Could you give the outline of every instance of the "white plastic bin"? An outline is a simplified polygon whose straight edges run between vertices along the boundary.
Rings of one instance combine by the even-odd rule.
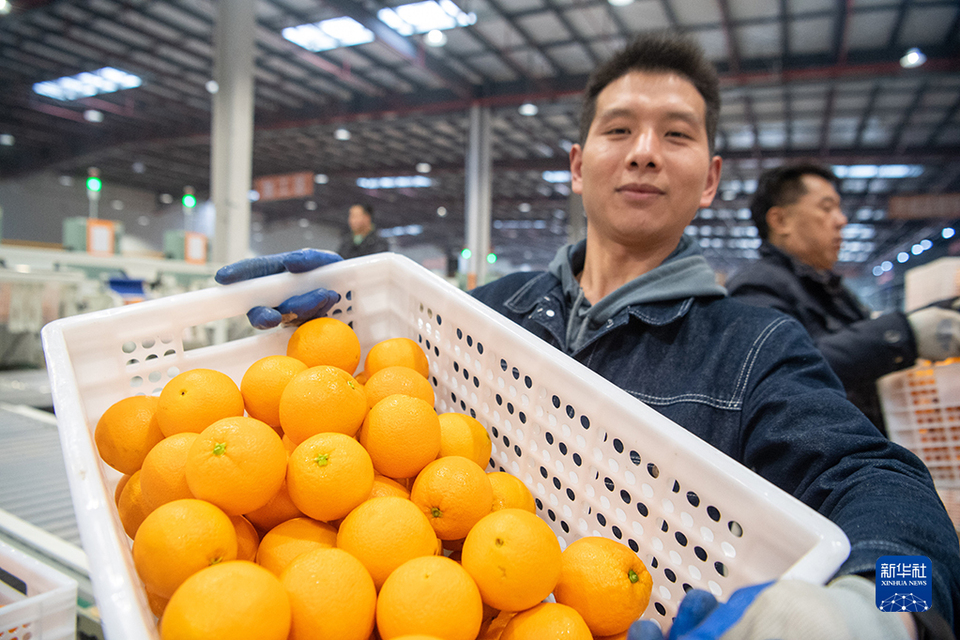
[[[604,535],[630,545],[649,566],[655,586],[646,615],[668,626],[687,585],[711,590],[723,599],[738,587],[786,575],[819,583],[829,578],[848,555],[849,543],[839,527],[610,383],[407,258],[392,254],[381,254],[333,264],[306,274],[286,274],[154,300],[53,322],[43,329],[43,341],[75,508],[105,631],[111,640],[155,638],[154,622],[132,565],[129,540],[124,534],[113,504],[114,474],[98,459],[92,433],[100,414],[119,398],[138,393],[155,394],[176,373],[201,366],[221,370],[239,382],[246,368],[259,357],[283,353],[292,328],[276,329],[232,342],[184,352],[180,337],[187,327],[240,315],[256,304],[276,305],[292,294],[323,286],[343,294],[332,315],[352,325],[365,351],[384,338],[404,336],[418,341],[428,353],[437,411],[472,412],[491,432],[495,465],[520,477],[533,491],[540,513],[565,545],[584,535]]]
[[[73,640],[76,635],[78,585],[74,579],[0,541],[0,626],[0,640]]]
[[[882,377],[877,383],[889,438],[917,454],[927,466],[938,489],[960,489],[960,362],[922,364]]]

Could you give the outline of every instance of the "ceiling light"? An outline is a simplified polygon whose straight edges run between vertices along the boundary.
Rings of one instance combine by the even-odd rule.
[[[312,211],[316,210],[318,206],[316,202],[312,200],[307,200],[304,204],[305,209]]]
[[[327,184],[329,181],[329,177],[325,174],[319,173],[314,176],[314,182],[317,184]]]
[[[15,142],[14,136],[10,134],[0,134],[0,146],[13,146]]]
[[[138,224],[141,226],[148,226],[150,222],[150,221],[149,217],[145,215],[142,215],[138,217]]]
[[[146,167],[144,163],[140,161],[135,161],[131,166],[131,168],[134,173],[141,174],[145,173]]]
[[[299,227],[304,228],[308,227],[310,225],[310,221],[306,218],[300,218],[298,222]]]
[[[12,4],[7,0],[0,0],[0,15],[5,15],[10,13],[12,9]]]
[[[256,189],[252,189],[248,191],[248,202],[256,202],[260,200],[260,194]]]
[[[417,175],[418,176],[372,177],[357,178],[356,181],[357,186],[364,189],[387,189],[410,188],[424,188],[432,186],[432,181],[429,177]]]
[[[448,211],[447,211],[446,207],[442,206],[438,207],[436,212],[439,217],[444,217],[446,216]]]
[[[947,239],[954,237],[955,233],[954,229],[950,227],[947,227],[942,230],[941,234],[942,238]]]
[[[350,140],[351,136],[350,132],[344,128],[339,128],[334,132],[334,136],[337,140],[344,141]]]
[[[475,13],[465,13],[451,0],[426,0],[419,2],[415,2],[390,8],[384,8],[378,11],[377,17],[400,34],[405,36],[437,30],[450,29],[460,26],[468,26],[474,24],[477,18]]]
[[[915,68],[921,66],[926,60],[926,56],[917,48],[915,47],[908,50],[900,60],[901,66],[905,68]]]
[[[143,82],[139,77],[111,67],[105,67],[98,70],[33,84],[34,93],[56,99],[66,101],[108,93],[114,92],[124,89],[139,87]]]
[[[164,193],[159,195],[159,201],[163,204],[172,204],[173,198],[171,194],[167,193]]]
[[[518,110],[521,115],[528,116],[535,116],[538,112],[538,108],[535,104],[527,102],[521,105]]]
[[[566,170],[548,170],[542,172],[542,177],[544,181],[551,183],[565,183],[570,181],[571,177],[570,171]]]
[[[83,112],[83,116],[86,121],[93,123],[99,123],[103,121],[104,115],[101,111],[92,109],[88,109]]]
[[[437,47],[442,47],[447,43],[448,39],[445,33],[438,29],[434,29],[426,33],[424,40],[428,46]]]
[[[308,50],[316,52],[374,42],[374,33],[347,15],[314,23],[284,28],[282,34],[284,38]]]
[[[210,80],[206,82],[205,87],[206,91],[211,94],[216,94],[219,90],[219,84],[214,80]]]
[[[632,4],[633,0],[608,0],[609,4],[613,6],[626,6]]]
[[[421,162],[416,165],[417,172],[422,173],[429,173],[432,168],[430,164],[426,162]]]
[[[526,213],[530,212],[532,207],[529,203],[521,203],[518,207],[519,211],[523,213]]]

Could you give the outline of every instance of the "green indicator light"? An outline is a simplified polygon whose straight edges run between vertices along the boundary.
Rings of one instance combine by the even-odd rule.
[[[495,263],[497,260],[497,255],[494,253],[488,253],[486,257],[486,261],[491,264]]]
[[[94,192],[100,192],[102,188],[102,182],[99,178],[91,176],[87,178],[86,183],[86,187],[89,191]]]
[[[468,248],[464,248],[461,253],[461,257],[465,259],[469,259],[472,255],[472,251]]]
[[[196,197],[192,194],[184,194],[182,198],[182,203],[184,207],[189,208],[194,208],[197,203]]]

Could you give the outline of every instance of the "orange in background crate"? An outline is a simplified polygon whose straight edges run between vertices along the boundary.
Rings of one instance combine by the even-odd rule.
[[[946,436],[944,428],[919,428],[919,440],[921,444],[946,443]],[[918,416],[917,423],[921,423],[924,421]]]

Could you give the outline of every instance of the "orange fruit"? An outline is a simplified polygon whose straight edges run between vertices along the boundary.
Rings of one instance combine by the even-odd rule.
[[[519,478],[507,472],[489,472],[487,476],[491,483],[493,491],[493,511],[509,508],[520,508],[535,514],[536,510],[535,500],[531,492]]]
[[[300,555],[281,574],[280,579],[289,597],[293,614],[289,640],[368,640],[374,629],[377,594],[373,581],[361,562],[345,551],[335,548],[320,548]]]
[[[627,631],[633,622],[639,618],[648,604],[652,588],[652,579],[642,560],[627,546],[617,541],[595,536],[577,539],[562,552],[560,578],[554,590],[555,601],[571,606],[580,613],[593,634],[600,636],[611,635]]]
[[[426,354],[416,342],[408,338],[399,337],[382,340],[369,349],[364,361],[364,370],[369,377],[380,370],[389,366],[405,366],[415,370],[425,378],[429,376],[429,364]]]
[[[469,415],[451,412],[438,415],[441,427],[441,443],[439,456],[463,456],[473,461],[483,469],[487,468],[493,447],[488,432],[479,421]]]
[[[396,479],[416,476],[424,466],[437,457],[440,445],[440,424],[436,413],[430,404],[421,399],[396,393],[380,401],[369,410],[359,434],[359,441],[369,453],[376,470],[383,475]]]
[[[157,419],[161,430],[166,437],[186,431],[198,433],[218,420],[227,417],[244,415],[243,399],[239,389],[232,379],[224,373],[209,369],[199,368],[180,373],[165,384],[160,394],[157,412]]]
[[[257,563],[278,575],[299,555],[320,547],[336,547],[337,530],[329,524],[304,517],[298,517],[279,524],[264,535],[257,553]]]
[[[152,448],[145,458],[141,473],[141,485],[145,501],[151,510],[173,500],[195,497],[188,487],[185,470],[187,455],[198,434],[191,432],[183,432],[165,438]]]
[[[441,540],[457,540],[465,537],[479,520],[491,512],[493,497],[492,487],[485,471],[473,461],[461,456],[448,456],[433,461],[426,465],[415,479],[409,499],[421,509]]]
[[[151,511],[143,497],[141,479],[142,472],[138,470],[132,474],[122,489],[118,502],[118,514],[125,533],[132,539],[145,518]]]
[[[126,474],[120,477],[117,482],[114,492],[114,496],[115,504],[119,505],[120,496],[123,489],[126,484],[132,475]]]
[[[410,493],[408,489],[402,484],[391,478],[375,473],[374,482],[371,492],[367,499],[371,499],[376,497],[391,496],[399,497],[409,499]]]
[[[377,600],[377,628],[383,640],[388,640],[408,634],[419,633],[438,636],[447,640],[474,640],[479,633],[483,610],[480,594],[475,582],[459,564],[443,556],[424,556],[407,561],[392,572],[382,585]]]
[[[573,608],[565,605],[552,602],[544,602],[519,613],[512,617],[503,630],[499,640],[540,640],[547,638],[558,640],[595,640],[580,614]]]
[[[148,605],[152,613],[158,618],[162,617],[164,611],[169,601],[169,598],[164,598],[157,595],[148,589],[145,590]]]
[[[303,441],[289,457],[287,476],[287,489],[294,504],[306,515],[317,520],[328,521],[344,517],[368,497],[373,486],[374,470],[369,454],[356,440],[341,433],[330,432],[318,434]]]
[[[477,640],[499,640],[505,627],[516,614],[516,612],[500,611],[494,610],[497,614],[489,621],[485,620],[481,626],[481,630]],[[485,607],[489,606],[485,604]]]
[[[263,507],[247,513],[243,515],[256,527],[258,531],[264,534],[285,521],[305,515],[295,505],[289,495],[285,477],[279,490]]]
[[[402,394],[420,398],[432,406],[436,403],[434,390],[429,381],[415,370],[408,367],[395,365],[383,368],[370,375],[368,380],[364,384],[364,390],[367,397],[368,407],[371,407],[387,396],[395,394]]]
[[[124,474],[131,474],[141,468],[144,459],[150,449],[164,437],[156,418],[159,398],[151,396],[134,396],[122,399],[111,405],[98,420],[94,435],[99,454],[106,464]]]
[[[265,423],[250,417],[229,417],[217,421],[202,431],[196,439],[188,452],[185,472],[188,485],[195,497],[214,503],[229,515],[239,515],[261,508],[278,492],[286,473],[287,453],[278,434]]]
[[[160,640],[209,640],[217,638],[236,640],[286,640],[291,624],[291,606],[280,580],[268,571],[249,561],[231,561],[202,569],[189,577],[173,595],[166,607],[160,626]]]
[[[361,356],[360,342],[352,328],[340,320],[325,317],[311,320],[299,326],[289,338],[286,355],[302,361],[309,367],[324,365],[336,367],[345,371],[351,375],[355,372]]]
[[[309,368],[298,374],[288,383],[281,396],[279,407],[280,422],[285,435],[298,444],[315,434],[323,432],[337,432],[352,436],[356,434],[367,412],[367,403],[364,390],[348,373],[335,367],[325,365]]]
[[[260,541],[260,537],[255,528],[244,516],[229,516],[237,536],[237,560],[255,561]]]
[[[337,547],[357,557],[366,567],[378,588],[382,585],[392,571],[408,560],[422,556],[435,555],[438,550],[438,540],[426,517],[411,501],[400,497],[386,496],[367,500],[348,514],[341,524],[337,536]]]
[[[552,592],[560,576],[561,548],[556,536],[547,524],[537,516],[521,509],[504,509],[491,513],[480,520],[467,535],[462,548],[462,565],[477,583],[484,602],[494,608],[509,611],[522,611],[539,603]]]
[[[280,398],[285,387],[294,376],[308,367],[298,359],[287,356],[274,355],[261,358],[248,367],[241,380],[240,389],[246,411],[249,416],[262,421],[274,428],[280,427],[279,408]]]
[[[594,640],[628,640],[628,630],[620,633],[607,636],[594,636]]]
[[[171,597],[176,589],[187,577],[208,566],[236,559],[237,553],[237,540],[236,531],[230,519],[222,510],[208,502],[196,499],[182,499],[162,505],[148,515],[137,530],[132,549],[133,560],[138,574],[148,589],[162,597]]]

